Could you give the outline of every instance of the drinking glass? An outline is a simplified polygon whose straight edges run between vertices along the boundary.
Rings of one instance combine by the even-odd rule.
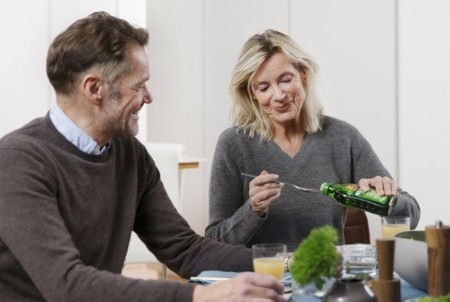
[[[395,235],[401,232],[408,231],[410,230],[410,218],[406,216],[405,217],[395,216],[388,216],[384,217],[381,217],[381,225],[382,237],[385,239],[394,239]]]
[[[258,273],[265,274],[269,274],[273,276],[277,279],[281,281],[283,276],[284,271],[284,267],[286,255],[286,245],[279,243],[266,243],[262,244],[254,244],[252,247],[253,259],[253,263],[254,271]]]
[[[368,244],[348,244],[339,246],[337,246],[342,256],[342,263],[344,267],[344,272],[347,274],[372,274],[376,273],[377,262],[377,258],[376,247],[372,245]]]

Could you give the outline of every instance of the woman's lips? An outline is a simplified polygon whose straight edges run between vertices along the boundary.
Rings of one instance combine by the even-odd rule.
[[[281,106],[275,107],[274,109],[278,112],[284,112],[289,110],[292,103],[293,102],[287,102]]]

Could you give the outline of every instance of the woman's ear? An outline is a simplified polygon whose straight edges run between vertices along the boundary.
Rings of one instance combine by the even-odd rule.
[[[301,80],[304,87],[307,83],[307,77],[305,71],[301,70],[299,71]]]

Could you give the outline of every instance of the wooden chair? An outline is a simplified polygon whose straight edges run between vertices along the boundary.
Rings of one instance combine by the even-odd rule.
[[[346,208],[346,221],[344,227],[344,237],[345,244],[349,244],[360,243],[370,244],[370,235],[368,221],[365,212],[361,210],[352,208]]]

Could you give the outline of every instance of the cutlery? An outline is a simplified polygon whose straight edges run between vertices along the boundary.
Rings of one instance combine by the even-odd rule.
[[[190,281],[196,282],[200,282],[208,284],[210,284],[222,281],[230,280],[230,279],[235,276],[229,277],[206,277],[199,276],[195,277],[190,277]],[[291,285],[292,279],[290,274],[285,274],[284,278],[283,276],[282,282],[285,286],[285,293],[290,293],[292,290]]]
[[[320,190],[318,189],[308,188],[304,188],[291,183],[286,182],[279,180],[276,181],[276,183],[284,184],[292,187],[299,190],[307,192],[320,192]],[[257,175],[254,175],[246,173],[241,173],[241,175],[246,177],[253,178],[257,177]]]
[[[196,281],[208,283],[214,283],[216,282],[229,280],[232,278],[222,277],[202,277],[199,276],[195,277],[191,277],[190,280],[192,281]]]

